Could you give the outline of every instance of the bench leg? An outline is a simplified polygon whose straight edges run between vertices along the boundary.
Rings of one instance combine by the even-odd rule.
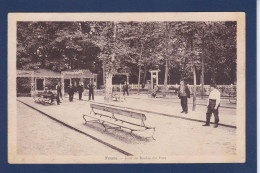
[[[131,129],[130,134],[133,138],[135,140],[136,140],[132,132],[134,131],[132,130]]]
[[[107,131],[107,129],[105,125],[104,124],[104,120],[102,123],[101,121],[101,125],[106,129],[103,131]]]
[[[153,137],[155,132],[155,128],[153,128],[153,132],[152,136],[151,136],[153,140],[157,140]]]

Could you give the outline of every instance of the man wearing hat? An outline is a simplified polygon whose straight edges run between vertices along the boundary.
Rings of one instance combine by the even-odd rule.
[[[211,90],[207,104],[207,109],[208,107],[206,114],[206,124],[202,125],[205,126],[210,126],[210,119],[213,112],[215,119],[215,123],[214,128],[217,128],[218,126],[219,118],[218,113],[219,115],[219,109],[218,111],[220,104],[220,95],[221,95],[219,91],[216,88],[216,84],[214,83],[213,82],[210,86],[210,92]]]

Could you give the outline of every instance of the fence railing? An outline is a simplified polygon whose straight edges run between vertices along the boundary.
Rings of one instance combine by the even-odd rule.
[[[236,85],[217,85],[217,89],[220,91],[222,96],[229,96],[230,94],[231,93],[236,94]],[[204,95],[209,95],[210,91],[210,85],[204,85],[203,89],[204,93]],[[120,91],[124,90],[123,89],[123,85],[122,85],[118,84],[120,85],[113,85],[113,90]],[[202,92],[202,85],[196,85],[196,94],[201,94]],[[167,85],[167,89],[169,90],[173,90],[179,87],[179,85],[177,84],[175,85]],[[138,84],[129,84],[129,89],[132,90],[137,90],[138,88]],[[147,90],[151,89],[150,85],[145,85],[145,86],[143,89],[140,84],[140,89],[143,90]],[[187,85],[191,93],[192,95],[193,93],[193,85]],[[161,91],[162,90],[164,89],[164,85],[158,85]]]

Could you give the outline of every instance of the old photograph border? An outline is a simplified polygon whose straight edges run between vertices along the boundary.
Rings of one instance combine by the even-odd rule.
[[[245,74],[246,70],[245,43],[245,13],[241,12],[202,12],[169,13],[163,12],[165,13],[9,13],[8,16],[8,162],[11,163],[84,163],[92,164],[101,163],[244,163],[246,159],[246,112],[246,96],[245,91],[246,87],[245,82],[246,78]],[[54,155],[50,156],[28,155],[18,155],[16,151],[17,145],[16,137],[17,137],[16,101],[16,51],[17,27],[16,25],[18,21],[237,21],[237,100],[237,138],[236,142],[237,146],[237,154],[233,156],[191,156],[187,158],[187,156],[176,156],[168,157],[164,160],[151,159],[147,160],[134,159],[116,160],[106,160],[105,157],[95,156],[70,156]]]

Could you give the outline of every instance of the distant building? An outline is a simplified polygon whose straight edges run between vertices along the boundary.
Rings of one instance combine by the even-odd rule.
[[[62,87],[62,89],[63,95],[67,90],[68,86],[71,84],[77,86],[80,82],[84,82],[84,86],[85,88],[90,81],[91,80],[95,85],[97,82],[97,74],[90,72],[92,71],[86,70],[72,70],[68,71],[56,72],[51,70],[43,69],[37,69],[39,70],[31,71],[17,70],[17,81],[16,79],[17,85],[16,83],[17,91],[17,95],[24,95],[28,94],[32,95],[34,92],[43,91],[44,91],[46,87],[51,90],[55,90],[56,88],[57,83],[60,82]]]

